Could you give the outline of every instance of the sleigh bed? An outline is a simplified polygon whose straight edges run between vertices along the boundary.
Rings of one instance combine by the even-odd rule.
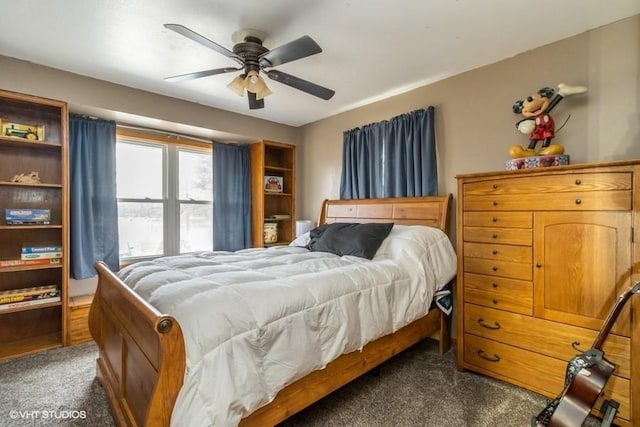
[[[215,328],[202,317],[194,317],[193,313],[173,315],[155,307],[174,307],[156,303],[141,292],[126,281],[137,274],[135,269],[114,274],[99,261],[96,265],[99,279],[89,318],[90,331],[99,348],[97,376],[105,390],[116,422],[121,426],[168,426],[175,410],[181,425],[235,425],[238,421],[209,421],[198,415],[186,421],[182,416],[194,412],[184,401],[197,400],[209,383],[216,383],[218,375],[206,376],[206,381],[194,382],[192,378],[206,362],[193,363],[194,355],[202,344],[194,336],[193,325],[203,321],[202,329]],[[433,337],[439,340],[439,353],[449,350],[449,318],[436,308],[428,309],[434,292],[444,284],[439,282],[438,287],[426,292],[418,289],[406,299],[412,306],[397,317],[408,317],[407,322],[398,326],[398,320],[388,320],[390,331],[355,348],[350,344],[344,354],[332,343],[321,354],[338,351],[337,358],[324,362],[309,372],[291,374],[292,381],[281,385],[275,395],[257,407],[243,413],[239,425],[262,426],[275,425],[363,374],[424,338]],[[409,230],[447,232],[451,195],[445,196],[356,200],[325,200],[318,223],[394,223],[393,233],[405,233]],[[159,268],[163,264],[169,265],[163,275],[182,274],[173,266],[188,262],[196,262],[194,269],[221,268],[218,259],[226,257],[233,260],[245,255],[253,263],[282,257],[286,265],[299,258],[311,265],[333,263],[349,272],[345,277],[363,269],[374,278],[390,274],[382,270],[372,273],[367,268],[377,262],[388,263],[380,254],[382,246],[373,261],[325,254],[334,258],[317,261],[308,257],[321,257],[320,253],[309,253],[305,248],[291,247],[248,249],[247,253],[207,254],[190,257],[171,257],[147,263],[147,269]],[[220,377],[233,376],[237,383],[230,388],[241,388],[246,383],[254,389],[273,378],[252,378],[244,371],[229,373],[225,363],[215,371]],[[297,331],[284,328],[264,352],[285,342],[291,344],[290,353],[300,352],[304,345],[296,346]],[[215,356],[224,360],[241,360],[245,354],[236,347],[217,352]],[[448,259],[441,271],[439,281],[450,281],[455,273],[455,260]],[[269,328],[253,330],[254,338],[249,347],[259,346]],[[264,283],[289,287],[288,277]],[[295,303],[304,305],[309,298],[308,287]],[[393,300],[393,291],[384,290],[392,297],[388,304],[402,307],[401,298]],[[323,274],[338,274],[332,271],[306,276],[309,282]],[[316,311],[323,317],[331,319],[335,311]],[[213,266],[198,265],[203,258],[212,258]],[[368,326],[363,321],[358,334],[367,335]],[[245,401],[241,394],[232,404],[237,408]],[[272,360],[269,354],[265,359],[260,361],[260,370]],[[261,288],[252,284],[250,290],[260,297]],[[294,362],[279,361],[280,365],[293,369]],[[415,315],[416,299],[425,307]],[[424,269],[420,261],[412,264],[416,270]],[[220,314],[226,307],[213,308],[211,312]],[[300,292],[292,286],[284,295]],[[248,263],[241,259],[235,264],[242,266]],[[332,283],[338,281],[335,276],[327,276]],[[326,292],[335,292],[335,283]],[[231,310],[224,319],[235,316]],[[396,243],[396,251],[405,243]],[[318,279],[318,288],[326,285]],[[259,272],[270,271],[268,265]],[[234,284],[219,289],[232,289]]]

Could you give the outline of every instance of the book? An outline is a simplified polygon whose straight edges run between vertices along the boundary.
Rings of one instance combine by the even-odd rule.
[[[47,304],[61,301],[61,297],[59,295],[54,297],[43,298],[26,301],[12,303],[0,305],[0,311],[3,311],[17,308],[35,306],[43,304]]]
[[[0,268],[13,267],[28,266],[51,265],[61,265],[61,258],[52,258],[50,259],[34,259],[26,260],[18,259],[0,260]]]
[[[51,221],[47,220],[6,220],[7,225],[49,225]]]
[[[35,221],[39,222],[50,221],[50,209],[5,209],[5,221]]]
[[[54,284],[49,286],[45,286],[7,291],[0,293],[0,305],[3,305],[49,298],[60,296],[60,292]],[[6,294],[5,292],[11,292]]]
[[[62,246],[56,245],[51,245],[47,246],[27,246],[22,248],[21,253],[24,254],[38,253],[49,252],[62,252]]]
[[[62,258],[62,252],[41,252],[39,253],[22,253],[21,255],[21,259],[24,260],[39,259],[43,259]]]
[[[7,296],[36,294],[57,289],[56,285],[44,285],[42,286],[37,286],[33,287],[12,289],[3,291],[0,291],[0,298]]]

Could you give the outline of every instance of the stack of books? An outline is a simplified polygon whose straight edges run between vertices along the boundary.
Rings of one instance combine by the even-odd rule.
[[[12,225],[46,225],[50,224],[50,209],[5,209],[5,219],[7,224]]]
[[[0,291],[0,311],[3,311],[16,308],[33,306],[61,301],[61,297],[59,289],[54,285],[47,285],[42,286],[4,291]]]
[[[62,258],[62,246],[27,246],[22,248],[21,253],[21,260],[45,259],[49,259]]]
[[[12,259],[6,259],[0,260],[0,268],[20,267],[25,266],[54,266],[61,265],[61,259],[63,255],[61,246],[57,245],[36,245],[32,246],[26,246],[22,248],[20,258]]]

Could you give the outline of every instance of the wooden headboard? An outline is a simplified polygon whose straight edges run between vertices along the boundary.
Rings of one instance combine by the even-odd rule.
[[[451,194],[444,196],[432,196],[397,198],[371,199],[336,200],[324,200],[318,223],[320,224],[338,222],[391,222],[402,225],[426,225],[438,228],[448,234],[449,228],[449,210],[452,198]]]

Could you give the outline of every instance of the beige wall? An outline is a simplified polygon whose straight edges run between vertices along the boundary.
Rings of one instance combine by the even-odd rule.
[[[205,138],[218,138],[228,141],[236,140],[242,142],[269,139],[296,144],[301,140],[301,130],[297,128],[176,99],[62,71],[6,57],[0,56],[0,88],[8,90],[67,101],[72,112],[95,115],[125,123],[182,133]]]
[[[552,112],[557,129],[571,113],[571,118],[553,141],[564,145],[573,163],[640,158],[640,15],[477,69],[470,71],[424,87],[307,125],[303,128],[302,161],[300,165],[299,217],[316,219],[323,199],[339,197],[343,131],[431,105],[436,107],[437,143],[440,193],[456,193],[456,174],[504,169],[510,145],[528,145],[528,137],[516,131],[515,123],[521,117],[511,111],[513,103],[545,86],[555,87],[561,82],[589,87],[586,94],[565,98]]]

